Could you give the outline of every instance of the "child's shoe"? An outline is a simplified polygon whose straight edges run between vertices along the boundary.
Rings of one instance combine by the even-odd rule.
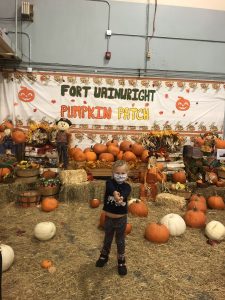
[[[96,267],[103,267],[108,261],[108,256],[104,255],[101,254],[99,258],[96,262]]]
[[[118,274],[123,276],[127,274],[127,268],[125,263],[125,259],[118,259]]]

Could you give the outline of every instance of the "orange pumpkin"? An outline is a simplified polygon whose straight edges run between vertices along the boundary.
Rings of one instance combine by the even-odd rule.
[[[156,223],[151,223],[149,224],[148,224],[145,230],[145,235],[144,235],[147,240],[156,243],[166,243],[169,239],[170,234],[168,229],[165,225]]]
[[[4,121],[1,125],[1,129],[3,132],[6,128],[9,129],[13,129],[14,126],[13,125],[11,121],[5,120],[7,121]]]
[[[123,153],[125,152],[121,151],[120,151],[116,157],[117,160],[122,160],[123,156]]]
[[[201,211],[195,208],[191,210],[189,210],[185,213],[184,218],[186,225],[193,228],[201,228],[205,226],[206,222],[206,215]]]
[[[130,234],[130,233],[132,230],[132,226],[129,222],[128,224],[127,222],[125,232],[126,235]]]
[[[145,150],[143,146],[142,145],[138,143],[134,143],[131,147],[131,151],[137,156],[141,156],[144,150]]]
[[[43,211],[48,212],[55,210],[58,206],[58,204],[59,204],[57,199],[53,197],[47,197],[43,199],[41,203],[41,207]]]
[[[92,151],[93,153],[93,149],[90,147],[88,147],[83,150],[84,153]]]
[[[99,156],[99,160],[101,161],[110,162],[114,162],[114,158],[113,154],[109,153],[101,153]]]
[[[74,147],[69,149],[69,154],[72,158],[77,151],[82,151],[82,149],[76,146]]]
[[[225,204],[223,198],[221,196],[215,195],[216,196],[211,196],[207,199],[207,203],[209,208],[221,210],[225,209]]]
[[[0,178],[5,176],[11,173],[11,170],[8,168],[0,168]]]
[[[215,147],[218,149],[225,149],[225,140],[219,139],[215,139]]]
[[[14,142],[18,144],[26,142],[26,139],[27,137],[24,131],[20,129],[14,129],[12,132],[12,138]]]
[[[97,154],[99,154],[107,152],[107,146],[103,144],[99,143],[96,143],[93,147],[94,152]]]
[[[142,153],[141,157],[141,161],[147,163],[149,158],[149,151],[148,150],[144,150]]]
[[[53,264],[51,260],[46,260],[48,259],[44,260],[41,262],[41,267],[45,269],[50,269],[48,268],[52,267]]]
[[[107,142],[106,145],[107,147],[113,144],[113,145],[118,146],[119,146],[119,144],[118,140],[114,139],[112,139],[112,140]]]
[[[86,160],[89,161],[96,161],[97,159],[97,154],[93,151],[92,150],[84,152],[86,156]]]
[[[172,174],[172,178],[173,182],[177,183],[178,182],[182,183],[186,183],[186,175],[184,171],[178,171]]]
[[[142,217],[147,217],[148,213],[148,207],[147,207],[146,203],[138,199],[137,199],[131,203],[128,207],[128,209],[131,214],[135,216]]]
[[[132,146],[132,142],[127,140],[125,140],[121,142],[120,146],[120,150],[125,151],[130,151]]]
[[[200,137],[196,137],[194,140],[194,145],[198,147],[203,146],[205,142],[205,140],[204,139]]]
[[[193,200],[188,203],[187,209],[189,210],[195,208],[205,213],[206,213],[207,209],[206,203],[201,202],[201,200],[196,200],[198,199],[194,200]]]
[[[120,152],[120,151],[119,147],[112,143],[108,146],[107,151],[115,156],[117,156]]]
[[[192,194],[189,200],[190,201],[196,201],[197,199],[198,202],[202,202],[202,203],[206,204],[206,199],[203,195],[199,194]]]
[[[86,153],[85,153],[81,150],[82,151],[77,151],[73,154],[73,158],[75,161],[82,162],[86,160]]]
[[[92,199],[89,201],[90,205],[91,208],[95,208],[99,207],[99,206],[101,202],[99,199],[95,198],[93,199]]]
[[[129,151],[125,151],[123,154],[122,159],[126,161],[127,162],[132,161],[136,161],[137,157],[136,156],[133,152]]]

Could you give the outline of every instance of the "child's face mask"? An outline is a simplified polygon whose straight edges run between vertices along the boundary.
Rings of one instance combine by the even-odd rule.
[[[116,182],[120,184],[124,182],[127,178],[127,174],[122,174],[114,173],[113,176]]]

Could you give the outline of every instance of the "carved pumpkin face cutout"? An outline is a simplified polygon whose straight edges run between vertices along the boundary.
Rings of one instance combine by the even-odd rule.
[[[35,96],[35,95],[34,91],[25,87],[21,87],[21,89],[18,94],[18,97],[21,101],[26,102],[32,102],[34,100]]]
[[[176,106],[177,110],[184,111],[188,110],[190,107],[190,101],[182,97],[178,97],[178,99],[176,103]]]

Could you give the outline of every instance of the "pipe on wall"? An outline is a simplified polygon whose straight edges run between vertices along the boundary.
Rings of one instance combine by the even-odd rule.
[[[18,28],[18,0],[15,0],[15,33],[16,31],[15,40],[15,55],[17,58],[18,46],[18,38],[17,34]]]
[[[14,32],[16,31],[7,31],[6,34],[15,34],[17,36],[18,34],[25,35],[28,39],[28,48],[29,46],[28,50],[29,48],[28,53],[28,59],[29,61],[28,62],[30,67],[31,61],[31,39],[29,34],[25,32],[20,31]],[[23,53],[22,54],[23,56]]]

